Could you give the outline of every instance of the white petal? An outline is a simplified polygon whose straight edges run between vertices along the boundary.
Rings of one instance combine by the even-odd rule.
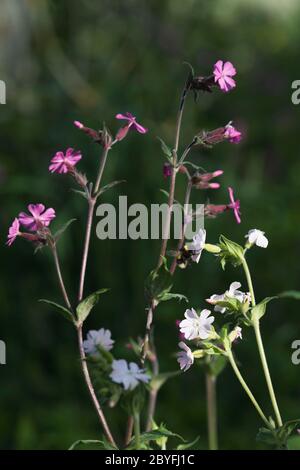
[[[268,244],[268,239],[264,236],[266,235],[260,234],[257,239],[256,244],[258,246],[263,248],[267,248]]]

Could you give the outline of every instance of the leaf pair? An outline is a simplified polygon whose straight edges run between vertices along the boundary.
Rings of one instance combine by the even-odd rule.
[[[97,291],[90,295],[80,302],[76,308],[76,312],[74,316],[73,312],[57,303],[46,299],[40,299],[41,302],[44,302],[52,306],[65,318],[70,321],[77,326],[81,326],[90,313],[92,309],[97,303],[99,299],[100,295],[108,291],[110,289],[104,288]]]

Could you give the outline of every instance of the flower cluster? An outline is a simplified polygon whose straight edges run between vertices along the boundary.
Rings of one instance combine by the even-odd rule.
[[[236,299],[241,305],[246,303],[250,304],[251,300],[251,296],[249,292],[245,293],[237,289],[241,288],[241,283],[237,282],[230,283],[229,289],[223,294],[213,294],[210,298],[206,299],[207,302],[214,306],[214,310],[217,312],[224,313],[228,310],[228,306],[224,305],[224,301],[231,299]]]
[[[13,220],[12,224],[9,229],[7,244],[9,246],[11,246],[17,237],[21,237],[30,241],[35,242],[41,242],[45,241],[45,237],[48,231],[47,230],[51,222],[56,216],[54,208],[45,209],[44,205],[40,203],[37,204],[28,204],[28,210],[29,214],[24,212],[21,212],[18,217]],[[19,229],[23,227],[30,232],[34,233],[23,232]]]
[[[112,364],[112,371],[110,377],[114,382],[118,384],[122,384],[125,390],[134,390],[138,386],[140,382],[145,383],[149,382],[150,376],[146,374],[144,369],[140,369],[136,363],[132,362],[128,364],[126,360],[122,359],[118,360],[114,360]]]
[[[118,360],[113,359],[110,367],[111,371],[109,377],[114,383],[122,385],[125,390],[134,390],[140,382],[146,383],[150,380],[150,376],[146,373],[144,369],[140,369],[136,363],[132,362],[128,364],[126,360],[122,359]],[[102,328],[99,330],[91,330],[87,333],[87,337],[83,344],[84,350],[86,354],[97,357],[100,356],[102,351],[111,351],[115,341],[111,338],[111,334],[110,330],[106,330]]]

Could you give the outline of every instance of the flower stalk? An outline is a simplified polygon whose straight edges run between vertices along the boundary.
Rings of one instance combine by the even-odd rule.
[[[218,443],[217,420],[217,412],[216,389],[216,385],[217,377],[208,372],[207,371],[205,376],[206,384],[206,390],[207,412],[208,438],[209,444],[209,450],[218,450]]]
[[[276,418],[277,423],[280,428],[283,424],[276,397],[267,361],[263,343],[260,328],[260,324],[259,319],[253,319],[252,323],[255,333],[256,340],[261,361],[265,378],[267,385],[272,405]],[[242,259],[242,264],[245,274],[250,294],[251,294],[252,304],[253,308],[256,304],[254,290],[251,276],[249,268],[245,256]]]
[[[245,391],[255,408],[261,418],[265,424],[268,428],[271,428],[271,425],[262,410],[251,391],[241,374],[236,363],[233,355],[231,350],[227,350],[227,356],[235,374],[241,385]]]

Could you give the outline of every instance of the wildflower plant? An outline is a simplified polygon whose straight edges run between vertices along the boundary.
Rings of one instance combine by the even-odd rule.
[[[13,221],[8,233],[7,245],[12,246],[19,237],[32,243],[35,249],[50,248],[64,305],[48,300],[42,300],[61,313],[73,326],[77,333],[79,356],[84,379],[103,433],[103,439],[76,441],[71,448],[82,442],[96,444],[103,449],[166,449],[171,438],[176,441],[178,450],[194,446],[196,441],[187,444],[181,436],[156,423],[156,407],[161,387],[170,379],[195,368],[195,362],[200,364],[205,374],[207,404],[209,449],[218,448],[216,397],[217,378],[227,364],[231,366],[234,373],[256,410],[264,425],[259,432],[258,438],[275,447],[286,448],[289,436],[298,425],[299,419],[283,423],[272,381],[263,344],[260,324],[273,297],[267,297],[257,303],[247,258],[252,247],[268,248],[268,239],[262,230],[252,229],[245,236],[245,245],[240,245],[221,234],[218,243],[211,243],[210,236],[202,227],[191,241],[187,241],[187,227],[198,215],[187,211],[193,190],[201,200],[199,190],[218,190],[221,182],[214,180],[223,176],[223,170],[206,171],[201,164],[191,161],[192,153],[201,147],[211,149],[220,144],[239,144],[243,136],[231,121],[212,130],[198,130],[181,144],[181,128],[187,97],[192,94],[196,103],[200,93],[231,92],[236,86],[236,70],[231,62],[218,60],[208,76],[197,75],[191,66],[181,94],[175,128],[174,143],[170,145],[160,138],[161,147],[164,158],[163,175],[167,184],[168,210],[157,260],[145,281],[146,322],[139,338],[129,340],[128,347],[129,360],[116,356],[114,347],[117,341],[103,325],[96,325],[97,330],[88,331],[84,340],[83,328],[85,321],[108,288],[100,288],[95,292],[86,294],[85,287],[91,237],[96,204],[104,192],[116,186],[121,181],[115,181],[103,186],[104,170],[115,145],[119,145],[135,130],[143,139],[148,130],[130,113],[119,113],[114,117],[122,123],[113,135],[105,125],[99,130],[88,127],[80,121],[75,121],[74,126],[101,148],[96,176],[93,180],[81,170],[85,160],[82,152],[71,147],[64,151],[57,151],[50,161],[49,172],[62,178],[69,176],[76,185],[74,193],[85,199],[87,212],[77,294],[76,298],[71,298],[64,281],[58,250],[59,240],[73,219],[54,232],[53,226],[60,217],[53,208],[46,208],[43,203],[28,204],[28,212],[21,212]],[[155,344],[153,328],[155,322],[159,328],[158,310],[161,303],[170,301],[189,302],[184,294],[173,291],[176,268],[186,269],[191,263],[196,263],[200,271],[203,251],[218,259],[223,270],[229,264],[243,271],[247,286],[243,288],[241,281],[233,281],[221,294],[212,292],[202,305],[185,309],[178,324],[180,336],[179,349],[177,353],[178,369],[160,372],[159,345]],[[253,329],[273,412],[271,418],[264,412],[241,372],[235,357],[246,328]],[[180,239],[171,248],[170,231],[173,205],[175,200],[176,182],[178,176],[185,179],[184,216]],[[237,224],[241,223],[240,201],[236,197],[230,185],[228,191],[229,200],[218,206],[202,199],[204,217],[215,218],[226,212],[231,212]],[[126,416],[126,424],[119,434],[124,438],[117,440],[106,417],[105,407],[121,406]],[[177,311],[183,312],[180,303]]]

